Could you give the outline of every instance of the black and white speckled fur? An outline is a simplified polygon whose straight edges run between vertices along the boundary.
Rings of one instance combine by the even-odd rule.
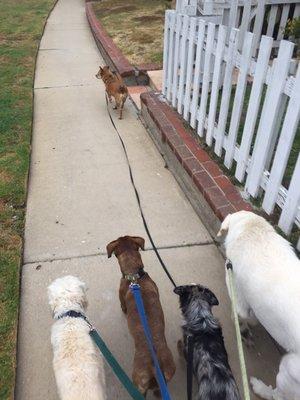
[[[175,288],[174,292],[180,296],[180,306],[185,322],[182,327],[183,331],[183,352],[186,358],[187,350],[187,336],[192,334],[194,342],[193,363],[194,374],[198,383],[197,400],[240,400],[239,392],[230,367],[228,362],[228,358],[224,343],[221,327],[218,320],[214,317],[211,310],[212,306],[219,304],[217,298],[209,289],[199,285],[188,285]]]

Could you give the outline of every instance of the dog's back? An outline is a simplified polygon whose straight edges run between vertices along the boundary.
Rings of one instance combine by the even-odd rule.
[[[101,383],[101,378],[105,374],[100,372],[100,363],[93,343],[89,333],[89,328],[83,319],[76,318],[65,318],[67,319],[57,321],[52,328],[51,340],[54,352],[53,365],[59,393],[62,400],[82,400],[83,398],[87,400],[102,400],[106,397],[103,392],[104,382]]]
[[[227,353],[224,344],[221,328],[216,328],[212,334],[206,333],[194,336],[195,343],[194,346],[194,368],[195,374],[198,384],[198,400],[240,400],[240,395],[228,362]]]
[[[300,320],[299,316],[300,304],[300,262],[288,241],[281,237],[265,219],[250,212],[239,212],[228,217],[224,221],[227,232],[225,243],[227,257],[232,260],[238,293],[242,296],[260,322],[281,346],[290,351],[297,351],[300,355]]]
[[[180,296],[180,305],[185,322],[183,326],[184,346],[184,353],[186,357],[188,353],[188,335],[194,343],[193,356],[193,369],[198,385],[198,400],[240,400],[239,392],[230,367],[221,329],[219,322],[212,314],[211,308],[219,304],[218,300],[213,292],[209,289],[201,285],[185,285],[174,288],[174,292]]]

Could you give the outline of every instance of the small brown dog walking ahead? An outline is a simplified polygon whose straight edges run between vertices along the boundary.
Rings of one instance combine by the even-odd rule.
[[[118,260],[122,274],[119,291],[119,295],[122,311],[126,314],[128,326],[135,343],[135,352],[132,377],[134,383],[143,395],[146,395],[148,389],[154,390],[154,394],[158,396],[159,392],[158,385],[155,376],[155,369],[153,365],[150,352],[148,349],[143,329],[136,306],[134,298],[129,287],[131,281],[134,280],[140,285],[143,300],[148,321],[152,335],[155,349],[157,354],[161,369],[167,382],[170,381],[174,374],[176,369],[172,354],[167,344],[165,336],[165,326],[163,310],[160,302],[158,289],[155,283],[145,271],[139,251],[140,247],[144,251],[144,239],[140,237],[129,236],[125,236],[111,242],[107,246],[107,252],[109,259],[113,252]]]
[[[120,111],[119,119],[122,119],[123,110],[124,104],[128,96],[128,90],[122,79],[122,78],[119,74],[115,73],[110,70],[109,66],[100,67],[97,74],[95,75],[97,79],[102,79],[105,85],[107,94],[110,102],[112,102],[112,96],[115,100],[115,105],[114,109],[119,109]]]

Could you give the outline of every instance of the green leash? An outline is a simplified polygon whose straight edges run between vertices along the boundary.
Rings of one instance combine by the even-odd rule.
[[[134,385],[128,376],[119,364],[102,339],[96,330],[90,325],[91,330],[90,331],[90,335],[97,346],[110,366],[117,377],[122,384],[133,399],[138,400],[145,400],[144,396],[142,395]]]
[[[232,310],[233,314],[236,333],[238,352],[243,385],[244,397],[245,400],[250,400],[250,393],[247,374],[246,366],[243,348],[241,333],[240,329],[238,316],[236,308],[236,294],[235,287],[233,279],[233,270],[232,263],[227,260],[226,265],[229,281],[230,291],[230,295],[232,306]]]

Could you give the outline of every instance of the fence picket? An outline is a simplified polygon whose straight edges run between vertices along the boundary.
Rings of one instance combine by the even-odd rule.
[[[176,18],[176,23],[175,44],[174,49],[173,76],[172,97],[172,103],[173,107],[176,107],[177,101],[178,80],[179,72],[179,60],[180,62],[179,56],[180,40],[181,32],[182,20],[183,16],[179,13]]]
[[[282,210],[278,225],[286,234],[290,234],[294,221],[299,209],[300,195],[300,184],[299,186],[300,178],[300,155],[299,153],[295,168],[293,174],[286,197],[284,206]]]
[[[249,29],[250,22],[251,8],[251,2],[248,0],[244,0],[243,8],[243,12],[241,25],[239,29],[240,30],[239,39],[239,47],[238,45],[239,50],[241,50],[243,45],[244,38],[246,33]]]
[[[278,57],[274,66],[273,67],[273,72],[271,81],[267,91],[264,103],[253,152],[252,156],[250,169],[246,183],[246,189],[252,196],[256,197],[258,193],[261,178],[265,165],[276,121],[276,117],[280,104],[280,98],[281,98],[289,69],[291,57],[293,52],[294,44],[287,41],[282,41],[279,50]]]
[[[300,66],[298,68],[295,85],[288,106],[276,151],[269,179],[265,191],[265,195],[262,207],[264,208],[267,213],[271,213],[273,211],[279,189],[285,170],[291,150],[298,125],[300,112]]]
[[[170,22],[170,15],[172,12],[171,10],[167,10],[165,14],[164,36],[164,40],[163,59],[163,78],[162,91],[163,95],[166,95],[167,87],[168,67],[168,52],[169,48],[170,34],[169,29],[170,25],[169,20]]]
[[[197,46],[196,51],[195,68],[193,86],[193,92],[191,104],[191,115],[190,124],[192,128],[195,128],[196,122],[197,107],[198,103],[200,86],[201,78],[201,66],[203,58],[204,53],[203,48],[205,32],[205,24],[204,20],[200,20],[198,27]]]
[[[233,28],[235,28],[236,24],[238,9],[238,0],[231,0],[229,16],[228,26],[228,30],[229,34],[231,30]]]
[[[231,168],[232,164],[236,141],[237,139],[239,124],[243,106],[245,91],[246,91],[248,70],[250,66],[253,40],[253,34],[249,32],[246,33],[244,42],[242,54],[241,65],[236,88],[232,113],[229,130],[228,137],[226,152],[224,162],[225,166],[229,169]]]
[[[264,19],[265,11],[265,4],[266,0],[259,0],[257,5],[256,16],[253,30],[254,36],[253,51],[253,55],[255,55],[259,44]]]
[[[276,5],[275,5],[271,7],[268,21],[268,25],[266,35],[269,36],[273,36],[274,28],[276,20],[278,10],[278,6]]]
[[[206,143],[211,147],[214,131],[215,125],[215,121],[218,99],[219,93],[219,89],[223,59],[224,55],[225,44],[227,31],[226,27],[220,24],[218,35],[214,68],[210,102],[208,118],[208,125],[206,137]]]
[[[170,35],[169,43],[168,66],[167,95],[167,100],[170,101],[171,99],[172,78],[172,74],[174,63],[174,57],[173,59],[174,53],[174,35],[176,19],[176,13],[174,12],[169,14],[171,19],[170,24],[170,31],[169,35]]]
[[[238,41],[238,29],[232,29],[230,34],[229,45],[227,55],[227,60],[223,85],[222,97],[221,102],[219,118],[215,145],[214,152],[219,156],[221,156],[225,132],[226,125],[229,106],[231,93],[232,83],[232,76],[234,65],[235,54],[237,49]]]
[[[204,136],[203,135],[204,122],[206,114],[206,110],[208,94],[211,78],[211,69],[212,63],[211,61],[214,42],[215,32],[215,24],[209,22],[208,29],[206,45],[204,65],[204,69],[201,94],[200,105],[197,117],[198,121],[198,127],[197,132],[200,137]]]
[[[187,62],[186,58],[187,38],[189,22],[189,18],[186,14],[183,18],[182,33],[181,41],[180,46],[180,69],[179,82],[177,107],[177,111],[181,114],[182,112],[182,108],[184,93],[184,88],[186,77],[186,66]]]
[[[291,5],[287,4],[283,6],[282,13],[280,21],[278,34],[277,36],[277,40],[282,40],[284,36],[284,29],[286,26],[287,21],[289,13],[290,6]]]
[[[183,117],[187,120],[189,115],[191,96],[191,87],[193,70],[194,60],[194,47],[195,49],[194,41],[196,29],[196,25],[197,19],[195,18],[190,18],[190,27],[189,36],[188,41],[189,39],[188,56],[187,67],[186,88],[184,100],[184,112]]]
[[[272,48],[273,39],[271,37],[263,36],[261,42],[256,66],[256,70],[250,96],[241,142],[235,175],[236,178],[241,182],[244,180],[250,149],[255,127],[259,109],[260,103],[259,99],[261,98],[268,69],[268,64]]]

